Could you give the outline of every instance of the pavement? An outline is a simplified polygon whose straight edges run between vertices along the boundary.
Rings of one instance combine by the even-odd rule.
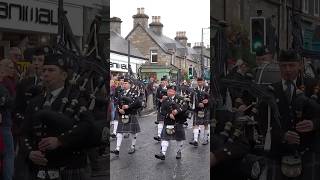
[[[209,144],[205,146],[201,144],[196,148],[188,144],[193,137],[192,130],[192,121],[188,121],[189,125],[186,129],[186,141],[184,141],[184,146],[182,152],[182,159],[178,160],[175,158],[176,154],[176,141],[171,141],[166,154],[166,161],[161,161],[153,156],[161,151],[160,143],[156,142],[153,138],[156,134],[157,130],[154,122],[156,119],[156,112],[143,112],[139,120],[141,131],[137,136],[136,151],[134,154],[127,154],[131,144],[131,138],[124,139],[121,146],[119,158],[113,154],[110,155],[110,180],[124,180],[122,179],[131,180],[210,180],[209,163],[209,158],[210,148]],[[116,143],[115,139],[111,140],[110,149],[115,149]]]

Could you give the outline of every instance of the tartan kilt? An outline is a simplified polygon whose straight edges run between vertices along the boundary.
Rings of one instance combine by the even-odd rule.
[[[164,126],[161,133],[161,139],[164,140],[168,141],[170,140],[174,140],[179,141],[184,140],[186,139],[185,135],[185,131],[183,125],[184,124],[175,124],[175,133],[172,135],[167,134],[166,131],[166,126],[168,125],[164,125]]]
[[[205,114],[203,118],[198,117],[198,111],[194,112],[194,116],[193,121],[194,119],[193,125],[208,125],[209,123],[210,115],[208,111],[206,109]]]
[[[265,180],[319,180],[320,178],[320,153],[308,152],[306,152],[302,157],[302,172],[300,176],[296,178],[289,178],[283,175],[281,169],[281,160],[269,159],[268,158],[267,165],[268,166],[267,173],[267,179]]]
[[[119,118],[117,130],[117,133],[133,133],[131,134],[139,133],[140,131],[140,126],[136,115],[129,115],[129,122],[125,124],[122,122],[121,117],[120,115]]]
[[[163,115],[162,116],[158,110],[157,117],[157,122],[159,122],[159,121],[163,122],[165,117]]]

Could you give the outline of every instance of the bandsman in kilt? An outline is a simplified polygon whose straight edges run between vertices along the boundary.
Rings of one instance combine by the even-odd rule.
[[[130,87],[132,83],[129,79],[125,78],[124,80],[123,87],[124,92],[120,95],[120,99],[118,101],[117,107],[117,112],[119,116],[119,123],[117,129],[117,138],[116,149],[110,152],[116,154],[114,155],[119,155],[120,148],[123,138],[124,133],[131,133],[132,143],[128,153],[132,155],[135,151],[135,147],[137,135],[140,131],[140,128],[139,123],[137,117],[137,112],[138,110],[142,105],[141,101],[138,95],[138,93],[135,89]]]
[[[161,114],[164,118],[164,128],[162,129],[161,136],[161,152],[159,153],[154,156],[158,159],[165,160],[165,156],[169,143],[170,140],[176,140],[177,144],[177,152],[176,159],[181,159],[181,152],[183,144],[183,140],[185,140],[185,131],[183,127],[183,123],[185,122],[187,117],[186,113],[188,106],[184,98],[176,94],[176,86],[172,85],[171,85],[167,87],[168,89],[168,98],[167,98],[162,102],[161,109]]]
[[[209,100],[209,87],[204,85],[204,81],[203,78],[199,77],[198,79],[197,77],[197,82],[198,86],[194,89],[194,94],[193,94],[195,103],[193,128],[193,132],[194,138],[192,142],[190,142],[190,144],[195,146],[196,147],[198,146],[199,128],[199,126],[204,126],[204,131],[201,131],[204,133],[203,137],[204,137],[202,145],[207,145],[208,143],[209,129],[208,125],[210,117],[209,103],[208,98]]]
[[[65,83],[68,75],[68,69],[63,55],[53,54],[45,57],[42,76],[45,89],[45,93],[38,96],[31,100],[26,110],[25,119],[22,130],[22,141],[21,146],[24,156],[28,161],[30,173],[30,179],[36,180],[41,179],[76,180],[80,180],[84,179],[84,173],[86,166],[87,156],[85,152],[86,144],[90,142],[89,138],[92,131],[93,131],[92,116],[83,105],[88,103],[84,100],[73,108],[74,114],[67,115],[63,105],[65,97],[69,97],[69,84]]]
[[[122,87],[124,80],[124,76],[122,76],[118,78],[119,82],[119,83],[115,90],[114,97],[114,104],[118,104],[118,102],[122,93],[123,93],[123,87]],[[117,113],[115,113],[115,115],[114,119],[112,123],[113,123],[113,131],[111,135],[112,138],[116,138],[116,132],[118,125],[119,118],[119,114]]]
[[[167,97],[167,88],[168,82],[166,78],[167,77],[163,77],[162,79],[161,77],[161,83],[157,90],[156,94],[157,104],[157,111],[158,109],[157,118],[157,122],[156,120],[157,128],[157,136],[154,137],[155,140],[159,142],[161,141],[161,138],[160,138],[162,130],[164,125],[163,124],[164,118],[161,114],[161,109],[162,103]]]
[[[303,67],[297,54],[292,50],[282,51],[279,58],[279,63],[281,78],[277,83],[272,84],[271,88],[274,94],[279,109],[280,117],[278,122],[272,119],[268,123],[268,113],[267,108],[262,104],[259,110],[259,118],[261,126],[262,134],[266,134],[270,129],[270,146],[267,150],[266,157],[268,161],[267,166],[267,180],[313,180],[320,179],[320,145],[319,141],[320,119],[320,106],[311,98],[313,90],[317,83],[314,79],[299,77],[299,73]]]

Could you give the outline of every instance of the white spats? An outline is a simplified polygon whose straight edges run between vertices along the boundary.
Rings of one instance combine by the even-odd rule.
[[[117,133],[117,141],[116,150],[120,151],[120,147],[122,142],[123,136],[123,134],[121,133]]]
[[[162,130],[164,125],[160,123],[158,125],[158,137],[162,136],[161,135]]]
[[[166,154],[167,149],[169,145],[169,141],[162,141],[161,144],[161,150],[164,155]]]

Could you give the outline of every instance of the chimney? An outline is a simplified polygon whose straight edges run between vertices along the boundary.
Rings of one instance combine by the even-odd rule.
[[[149,24],[149,28],[157,35],[161,36],[162,34],[163,25],[160,21],[160,16],[152,16],[152,23]]]
[[[188,38],[186,36],[186,32],[184,31],[177,31],[176,34],[175,40],[178,41],[185,47],[187,46],[187,42]]]
[[[139,24],[143,26],[141,27],[147,28],[148,26],[148,22],[149,16],[145,14],[144,13],[144,8],[137,8],[137,14],[132,16],[134,20],[133,21],[133,27],[135,27]]]
[[[118,33],[120,36],[121,34],[121,24],[122,22],[120,18],[116,17],[112,17],[110,20],[110,31],[112,31]]]
[[[196,42],[193,47],[193,48],[196,52],[200,54],[201,52],[201,48],[205,48],[202,42]]]

